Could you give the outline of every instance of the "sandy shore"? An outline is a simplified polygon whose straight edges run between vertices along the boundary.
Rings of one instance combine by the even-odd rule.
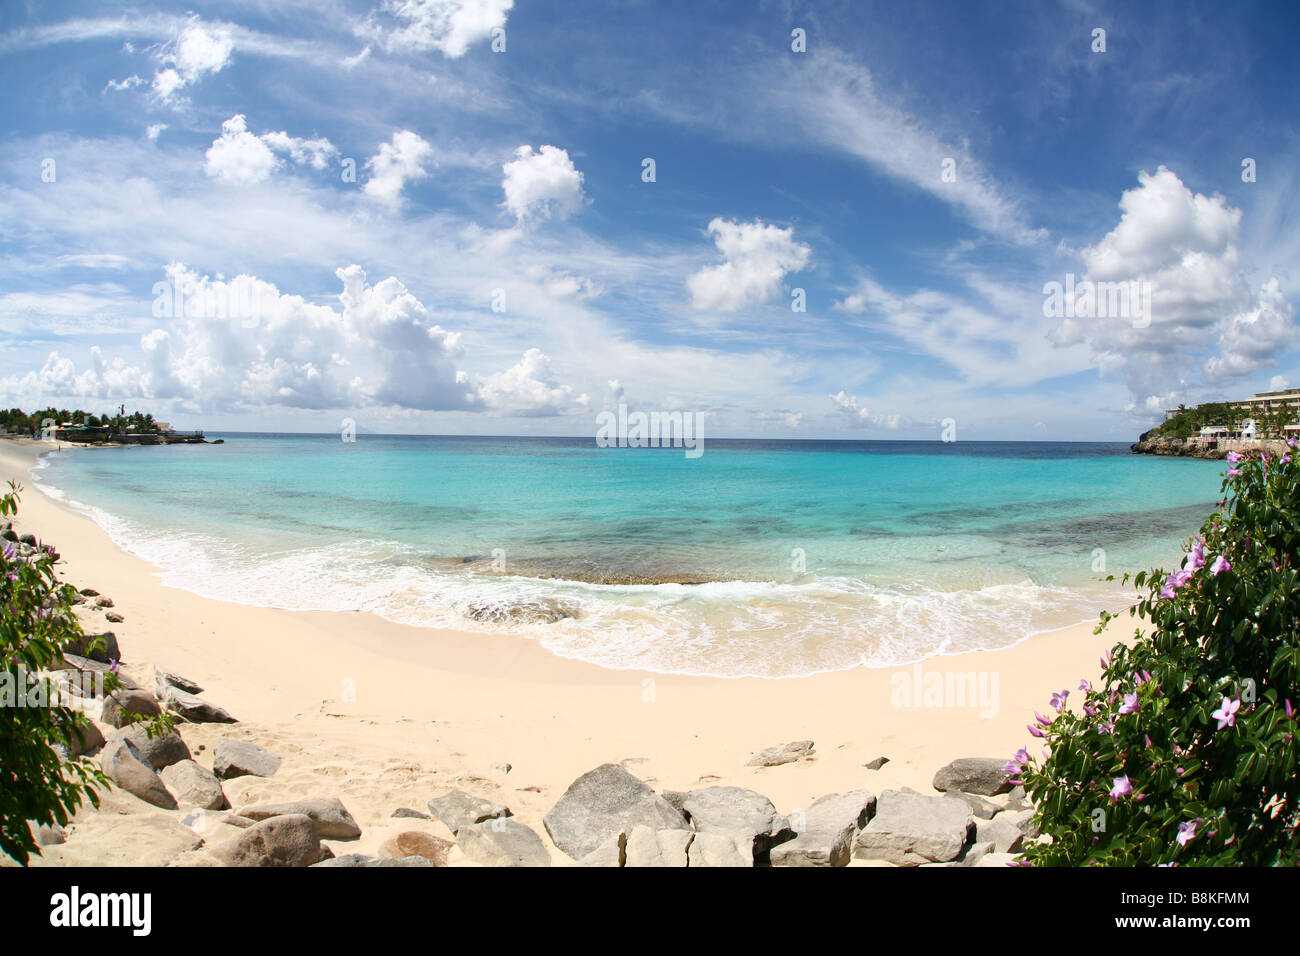
[[[611,670],[555,657],[530,639],[399,626],[366,613],[292,612],[218,602],[160,584],[156,567],[121,551],[94,522],[36,490],[27,473],[48,444],[0,439],[0,477],[17,479],[25,488],[16,525],[58,547],[62,579],[111,597],[125,622],[107,625],[100,610],[84,612],[88,631],[113,630],[122,646],[124,672],[152,688],[152,664],[167,666],[205,686],[204,696],[239,717],[238,725],[185,725],[184,734],[198,761],[210,765],[211,747],[221,735],[252,740],[285,758],[282,769],[269,779],[242,777],[225,785],[231,805],[317,796],[339,796],[364,830],[361,840],[332,846],[336,852],[375,853],[385,838],[408,828],[450,837],[437,822],[390,819],[398,806],[427,810],[427,799],[456,786],[509,805],[518,819],[541,833],[557,865],[569,860],[547,840],[541,819],[575,777],[604,762],[621,762],[657,789],[683,789],[719,783],[756,789],[787,813],[824,794],[866,787],[875,792],[906,786],[928,794],[934,771],[958,756],[1006,756],[1032,741],[1024,728],[1034,709],[1044,710],[1050,693],[1096,676],[1098,657],[1128,625],[1116,625],[1105,638],[1092,635],[1092,622],[1034,637],[1010,649],[931,659],[921,666],[924,673],[981,673],[997,693],[991,715],[977,706],[897,706],[897,694],[916,669],[864,669],[782,680],[690,678]],[[120,840],[92,838],[94,833],[124,833],[122,815],[170,816],[121,793],[99,814],[82,813],[68,844],[46,851],[49,861],[96,864],[127,862]],[[758,749],[798,739],[815,740],[816,759],[770,768],[744,766]],[[78,454],[148,454],[150,449],[88,449]],[[881,755],[891,761],[876,772],[862,765]],[[174,862],[203,862],[201,850]]]

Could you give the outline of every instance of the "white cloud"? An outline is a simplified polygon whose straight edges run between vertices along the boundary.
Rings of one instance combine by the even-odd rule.
[[[162,132],[168,128],[168,124],[162,123],[150,124],[146,129],[146,137],[151,141],[156,142]]]
[[[1150,316],[1118,315],[1064,318],[1051,335],[1058,344],[1087,343],[1101,372],[1122,374],[1137,407],[1149,411],[1172,406],[1193,386],[1198,369],[1210,380],[1240,379],[1274,362],[1277,352],[1297,341],[1293,309],[1282,294],[1276,278],[1265,282],[1257,295],[1245,281],[1237,242],[1243,213],[1228,205],[1224,197],[1192,193],[1172,171],[1162,165],[1154,174],[1139,173],[1139,186],[1125,191],[1120,201],[1121,221],[1095,245],[1081,251],[1088,282],[1146,283],[1151,292]]]
[[[233,42],[228,29],[204,23],[198,16],[193,16],[185,25],[174,40],[162,48],[157,55],[161,68],[155,76],[152,85],[155,96],[163,103],[177,103],[181,91],[206,76],[220,71],[229,63],[233,49]]]
[[[521,222],[552,218],[564,219],[581,209],[584,200],[583,185],[583,174],[576,169],[566,150],[545,144],[535,154],[531,145],[522,145],[515,151],[515,159],[503,165],[503,189],[505,193],[505,206]]]
[[[396,205],[400,200],[402,189],[408,181],[422,179],[430,174],[424,165],[433,161],[433,150],[430,144],[417,134],[408,130],[401,130],[394,134],[390,142],[381,144],[378,153],[367,161],[366,166],[372,173],[364,188],[365,194],[388,205]]]
[[[298,165],[308,164],[318,170],[322,170],[339,151],[325,138],[301,139],[293,137],[282,131],[266,133],[258,137],[248,131],[245,115],[237,114],[222,124],[222,134],[207,151],[205,169],[208,175],[217,177],[229,182],[251,185],[265,180],[283,163],[276,153],[285,154]]]
[[[479,387],[478,394],[487,407],[497,412],[529,417],[558,415],[573,409],[575,405],[587,405],[587,396],[574,396],[572,387],[557,383],[550,367],[550,359],[538,349],[532,348],[526,351],[518,363],[505,371],[484,378]]]
[[[1282,375],[1275,375],[1270,379],[1269,390],[1276,391],[1284,390],[1288,388],[1288,379]]]
[[[868,407],[860,405],[857,397],[842,391],[829,396],[834,404],[836,413],[851,425],[895,430],[912,424],[910,420],[899,414],[874,414]]]
[[[505,26],[508,13],[513,7],[513,0],[385,0],[381,9],[399,25],[387,28],[371,22],[363,31],[374,37],[390,50],[413,52],[437,50],[449,58],[458,58],[464,55],[472,44],[488,38],[494,30]]]
[[[757,220],[751,223],[741,223],[715,218],[708,224],[708,229],[725,261],[720,265],[703,269],[687,278],[687,285],[696,308],[734,311],[746,306],[767,301],[780,292],[782,281],[787,273],[800,270],[808,264],[811,249],[805,244],[794,242],[792,228],[783,229]]]

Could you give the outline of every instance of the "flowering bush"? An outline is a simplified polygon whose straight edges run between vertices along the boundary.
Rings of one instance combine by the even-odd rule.
[[[32,852],[40,853],[28,824],[65,824],[84,798],[97,806],[96,786],[108,783],[102,771],[90,761],[66,756],[75,752],[88,719],[78,711],[58,704],[59,692],[44,671],[62,664],[62,647],[82,636],[80,623],[71,611],[76,589],[57,580],[51,555],[44,551],[25,558],[11,542],[0,541],[0,834],[0,850],[24,865]],[[11,491],[0,497],[0,516],[16,514],[19,488],[10,482]],[[120,684],[111,672],[103,685],[109,694]]]
[[[1116,644],[1102,660],[1099,684],[1080,682],[1072,708],[1068,688],[1053,696],[1048,715],[1037,714],[1028,731],[1047,746],[1041,759],[1022,748],[1008,764],[1036,802],[1035,821],[1048,840],[1027,846],[1022,860],[1033,865],[1294,865],[1300,861],[1300,776],[1297,772],[1296,711],[1300,696],[1300,465],[1288,455],[1230,455],[1221,507],[1189,544],[1182,566],[1174,572],[1139,572],[1132,581],[1145,595],[1129,612],[1147,622],[1130,645]],[[1097,634],[1116,616],[1103,612]]]

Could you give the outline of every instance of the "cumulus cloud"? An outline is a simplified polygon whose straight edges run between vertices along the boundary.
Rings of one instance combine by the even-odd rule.
[[[372,284],[361,267],[354,264],[335,271],[342,284],[338,308],[313,303],[250,275],[213,279],[175,262],[155,289],[154,314],[163,324],[140,337],[138,360],[106,359],[97,347],[91,349],[89,366],[79,370],[71,359],[54,351],[39,370],[0,379],[0,393],[24,399],[170,400],[193,412],[252,410],[269,407],[321,410],[370,405],[425,411],[454,410],[535,417],[558,415],[588,404],[589,398],[558,382],[547,355],[529,348],[512,368],[483,377],[472,376],[458,366],[465,355],[460,334],[435,323],[427,307],[394,276]]]
[[[1266,281],[1257,293],[1244,280],[1237,241],[1243,214],[1221,197],[1192,193],[1172,171],[1162,165],[1154,174],[1140,173],[1138,187],[1125,191],[1120,202],[1121,220],[1111,232],[1081,253],[1088,283],[1137,283],[1150,289],[1150,316],[1136,317],[1130,314],[1064,318],[1052,333],[1052,340],[1059,345],[1088,344],[1102,373],[1122,374],[1132,394],[1134,408],[1154,413],[1175,403],[1199,371],[1204,378],[1221,380],[1244,377],[1273,362],[1277,352],[1296,341],[1293,310],[1282,294],[1276,279]]]
[[[515,159],[503,165],[503,189],[505,193],[505,206],[521,223],[552,218],[564,219],[581,209],[584,200],[583,174],[576,169],[566,150],[549,145],[543,145],[536,153],[530,145],[522,145],[515,151]]]
[[[425,165],[433,161],[433,147],[415,132],[400,129],[389,142],[381,144],[378,153],[367,161],[366,167],[371,170],[371,176],[363,188],[367,195],[387,205],[396,205],[400,200],[402,190],[408,181],[422,179],[430,174]]]
[[[810,258],[810,246],[794,241],[792,228],[782,228],[760,222],[740,223],[715,217],[707,227],[724,259],[722,264],[700,270],[686,280],[695,308],[735,311],[746,306],[767,301],[779,293],[785,276],[806,266]]]
[[[508,12],[513,8],[514,0],[385,0],[379,12],[384,15],[384,22],[372,20],[362,32],[372,36],[390,50],[417,52],[436,50],[449,58],[459,58],[467,52],[470,46],[491,36],[493,31],[506,25]]]
[[[177,103],[183,90],[206,76],[220,71],[229,63],[233,49],[233,43],[228,30],[205,23],[196,15],[187,22],[173,41],[162,47],[157,56],[161,67],[152,81],[153,94],[161,102],[171,104]]]
[[[894,430],[912,423],[899,414],[882,415],[874,413],[867,407],[859,404],[858,398],[842,390],[837,393],[829,396],[834,404],[836,413],[850,425]]]
[[[265,180],[284,163],[278,154],[283,154],[299,165],[307,164],[318,170],[323,169],[338,150],[325,138],[301,139],[293,137],[282,131],[255,135],[248,131],[244,114],[238,114],[223,123],[221,136],[213,142],[206,154],[205,169],[208,175],[239,184],[254,184]]]

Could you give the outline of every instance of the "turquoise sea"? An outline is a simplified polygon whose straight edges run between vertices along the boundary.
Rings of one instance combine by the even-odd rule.
[[[592,439],[378,436],[226,435],[224,445],[89,449],[48,455],[34,475],[40,486],[91,514],[122,547],[160,566],[165,583],[223,600],[296,609],[370,610],[394,621],[491,633],[506,630],[533,636],[555,653],[610,667],[708,675],[782,677],[860,666],[891,666],[941,654],[1008,645],[1039,631],[1095,618],[1099,608],[1123,606],[1131,594],[1101,580],[1104,574],[1173,565],[1218,498],[1222,463],[1131,455],[1126,445],[1107,443],[1014,443],[709,441],[701,458],[688,459],[680,449],[598,448]]]

